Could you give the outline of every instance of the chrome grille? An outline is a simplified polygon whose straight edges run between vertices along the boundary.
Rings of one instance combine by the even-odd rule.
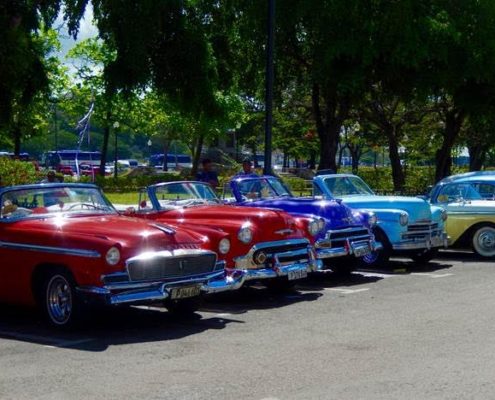
[[[289,262],[299,261],[304,262],[309,262],[308,243],[300,242],[301,243],[296,243],[281,245],[265,247],[261,249],[257,250],[253,253],[253,260],[256,260],[260,252],[263,252],[266,256],[267,261],[265,263],[258,265],[261,267],[265,267],[267,265],[272,265],[275,261],[275,256],[277,257],[279,262],[282,264]]]
[[[422,240],[428,237],[432,237],[441,235],[443,233],[439,227],[438,223],[416,223],[408,225],[407,232],[402,234],[403,239],[420,239]]]
[[[142,281],[157,280],[173,278],[181,278],[214,272],[216,264],[216,254],[212,252],[207,252],[191,253],[187,250],[180,255],[169,254],[171,252],[159,252],[151,257],[141,256],[135,257],[127,261],[127,269],[130,281]]]
[[[322,248],[329,248],[342,247],[348,243],[355,243],[360,242],[369,241],[373,238],[368,229],[361,227],[357,227],[353,228],[348,228],[335,230],[331,230],[326,233],[325,239],[317,241],[317,247]]]

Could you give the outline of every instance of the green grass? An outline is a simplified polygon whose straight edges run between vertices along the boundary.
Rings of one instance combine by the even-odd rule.
[[[123,204],[136,205],[138,202],[139,198],[139,194],[136,192],[129,192],[127,193],[105,193],[106,196],[112,203],[117,204]]]

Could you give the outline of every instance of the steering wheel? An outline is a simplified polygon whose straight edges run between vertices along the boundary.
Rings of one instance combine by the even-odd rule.
[[[102,209],[101,208],[93,204],[87,203],[77,203],[68,207],[68,211],[72,210],[77,207],[80,207],[82,211],[83,210],[85,209],[89,210],[93,209],[94,210]]]

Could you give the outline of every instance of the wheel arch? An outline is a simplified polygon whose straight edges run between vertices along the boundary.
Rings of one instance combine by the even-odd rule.
[[[38,302],[40,299],[41,292],[40,294],[41,286],[43,280],[49,272],[54,271],[60,271],[62,270],[66,272],[75,280],[74,275],[68,266],[62,263],[41,263],[36,266],[33,270],[31,278],[31,288],[34,299]]]
[[[483,222],[478,222],[470,226],[459,238],[453,245],[457,247],[471,247],[472,238],[476,230],[484,226],[488,226],[494,228],[495,230],[495,223],[488,221],[481,221]]]

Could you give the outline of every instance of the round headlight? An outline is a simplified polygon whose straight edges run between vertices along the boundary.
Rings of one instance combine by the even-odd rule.
[[[404,226],[408,224],[408,214],[406,213],[401,213],[399,219],[399,221],[400,225]]]
[[[230,248],[230,240],[226,238],[224,238],[220,240],[219,245],[219,252],[222,254],[226,254],[229,252]]]
[[[376,225],[378,221],[377,216],[373,213],[369,213],[369,215],[368,222],[370,226],[374,226]]]
[[[250,242],[252,240],[253,234],[250,228],[248,227],[243,227],[239,230],[238,235],[238,239],[242,242],[246,244]]]
[[[106,261],[108,264],[113,266],[117,264],[120,260],[120,252],[118,248],[116,247],[112,247],[107,251],[106,256]]]
[[[315,236],[320,232],[320,225],[318,220],[316,219],[311,219],[313,220],[309,221],[308,227],[308,231],[310,235]]]
[[[448,214],[446,210],[442,210],[441,217],[442,221],[446,221],[448,217]]]

